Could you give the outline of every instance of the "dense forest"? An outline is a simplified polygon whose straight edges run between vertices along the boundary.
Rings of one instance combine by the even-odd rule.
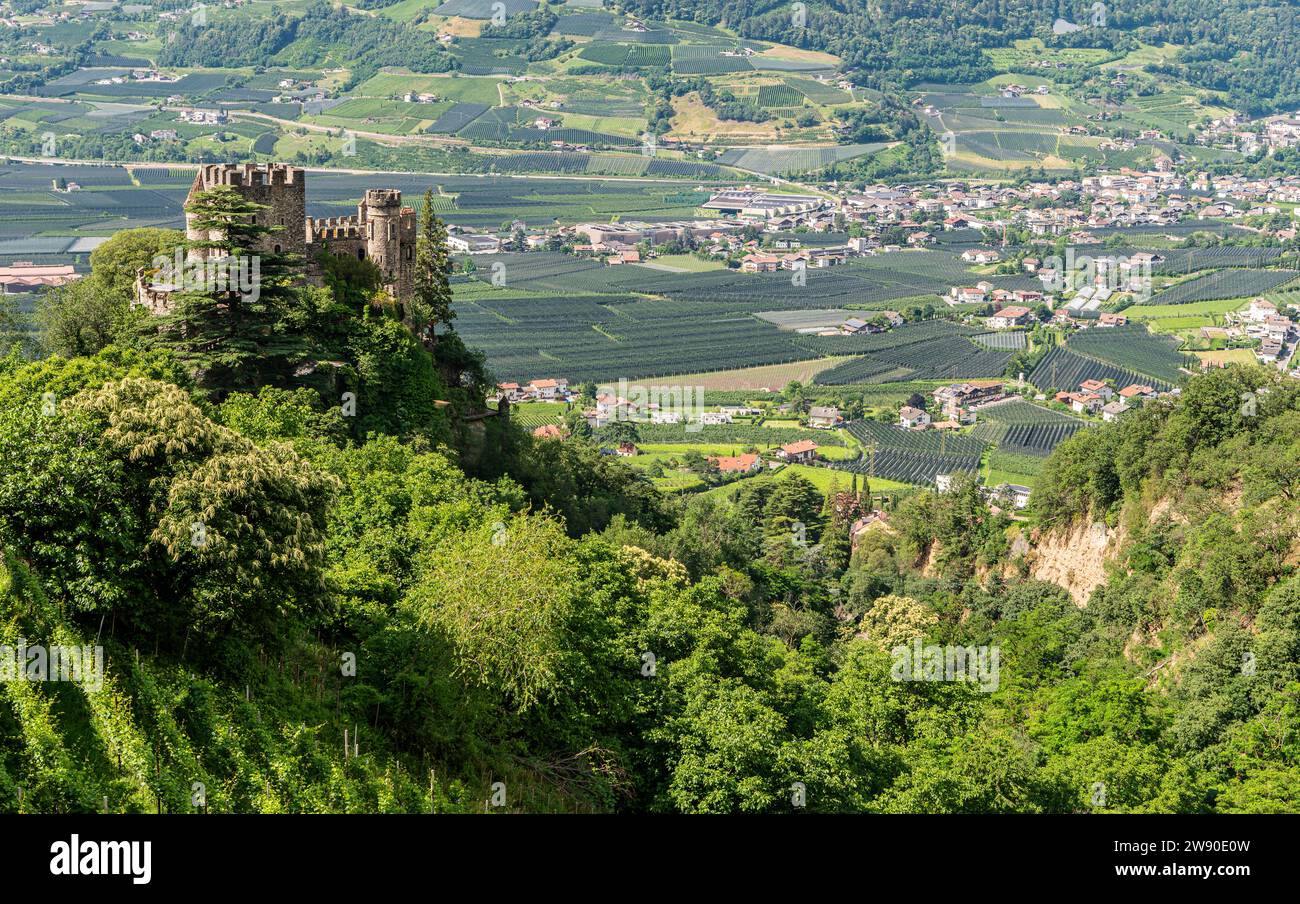
[[[92,275],[57,292],[41,311],[43,359],[0,361],[0,643],[103,645],[103,683],[0,681],[0,809],[34,812],[110,811],[508,811],[733,812],[1193,812],[1294,811],[1300,798],[1300,578],[1294,541],[1300,504],[1300,385],[1255,368],[1230,368],[1193,379],[1179,396],[1065,441],[1049,459],[1027,521],[992,508],[972,481],[905,497],[851,544],[850,524],[882,501],[854,479],[824,494],[800,476],[750,477],[723,494],[672,499],[588,439],[536,439],[484,405],[491,377],[457,338],[448,302],[445,233],[431,213],[423,215],[413,298],[395,305],[365,261],[323,259],[324,287],[303,285],[295,259],[269,260],[259,297],[186,289],[163,317],[131,309],[132,274],[180,245],[243,256],[265,236],[239,197],[218,188],[198,195],[189,212],[201,223],[227,222],[224,238],[191,243],[169,230],[124,231],[94,252]],[[899,652],[915,645],[997,651],[987,682],[899,671]],[[1099,531],[1106,553],[1079,551],[1073,567],[1102,575],[1085,604],[1074,579],[1042,567]]]
[[[280,14],[264,19],[229,19],[199,26],[183,18],[167,33],[157,61],[159,65],[221,68],[264,66],[274,62],[288,66],[319,66],[333,60],[340,65],[346,60],[353,84],[362,82],[382,66],[402,66],[419,73],[444,72],[454,68],[455,62],[438,41],[435,34],[381,17],[361,15],[319,0],[299,15]]]
[[[725,25],[746,36],[831,52],[841,57],[859,84],[882,89],[912,87],[922,82],[969,83],[989,78],[995,72],[981,49],[1008,46],[1015,40],[1038,36],[1049,46],[1136,47],[1136,42],[1177,44],[1183,48],[1167,70],[1195,85],[1228,92],[1233,106],[1253,115],[1291,109],[1300,104],[1300,8],[1291,0],[1114,0],[1105,4],[1104,25],[1056,36],[1052,26],[1058,18],[1080,25],[1092,24],[1094,4],[1088,0],[928,0],[922,3],[899,0],[809,0],[804,17],[793,16],[791,3],[777,0],[624,0],[622,7],[638,15]]]

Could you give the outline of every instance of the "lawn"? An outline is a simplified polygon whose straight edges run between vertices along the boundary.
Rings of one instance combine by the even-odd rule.
[[[650,263],[651,268],[669,268],[673,270],[684,272],[701,272],[726,269],[725,261],[718,260],[707,260],[701,259],[691,254],[674,254],[672,255],[661,255],[653,259]]]
[[[1253,364],[1257,361],[1252,350],[1243,348],[1212,351],[1202,351],[1193,353],[1203,362],[1209,362],[1215,364]]]
[[[1131,320],[1158,320],[1168,318],[1186,318],[1194,316],[1213,318],[1220,317],[1225,313],[1237,310],[1249,302],[1248,298],[1193,302],[1174,305],[1135,305],[1122,312]]]
[[[989,487],[994,487],[1004,483],[1034,487],[1038,478],[1036,475],[1019,474],[1014,472],[997,470],[989,470],[984,477],[984,484]]]

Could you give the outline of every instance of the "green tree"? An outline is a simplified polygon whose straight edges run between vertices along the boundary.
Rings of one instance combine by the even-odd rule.
[[[295,366],[307,358],[312,346],[304,331],[306,311],[294,283],[302,263],[287,254],[266,248],[267,238],[283,228],[257,221],[267,206],[245,199],[234,187],[220,186],[198,193],[187,208],[191,224],[204,238],[186,241],[186,254],[210,262],[201,278],[195,269],[182,289],[172,295],[172,311],[142,324],[144,341],[165,346],[193,373],[199,386],[218,398],[238,389],[253,389],[268,383],[284,383],[291,379]],[[165,273],[174,280],[181,274]]]
[[[410,318],[418,336],[429,346],[437,343],[436,327],[440,324],[449,325],[455,315],[452,305],[452,294],[449,281],[450,268],[446,226],[433,212],[433,193],[431,188],[426,190],[421,211],[421,225],[417,245]]]

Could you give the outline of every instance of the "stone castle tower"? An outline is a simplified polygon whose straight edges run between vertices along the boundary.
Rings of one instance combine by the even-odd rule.
[[[392,189],[368,189],[358,205],[356,215],[313,219],[306,215],[306,175],[304,169],[280,163],[262,164],[203,164],[196,175],[185,201],[187,208],[198,193],[223,185],[232,187],[249,200],[265,206],[263,225],[283,227],[262,237],[258,250],[264,253],[286,253],[301,257],[308,282],[319,286],[323,279],[317,256],[323,252],[372,260],[382,273],[385,288],[399,303],[412,293],[417,229],[414,208],[403,206],[400,191]],[[159,315],[171,310],[170,288],[153,285],[143,271],[137,275],[137,303]],[[194,216],[186,213],[186,231],[188,240],[218,239],[217,235],[205,235],[193,225]],[[197,249],[186,252],[189,259],[207,257],[207,253]]]
[[[283,227],[263,237],[261,251],[280,252],[306,256],[310,239],[306,229],[306,205],[305,174],[304,169],[283,164],[269,164],[264,167],[247,163],[242,165],[214,164],[201,166],[185,200],[187,209],[198,193],[223,185],[234,187],[244,198],[270,208],[258,216],[264,218],[261,225]],[[186,213],[186,237],[193,241],[220,236],[203,236],[193,225],[193,215]]]

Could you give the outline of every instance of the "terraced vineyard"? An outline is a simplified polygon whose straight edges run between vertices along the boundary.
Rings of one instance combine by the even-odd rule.
[[[1082,421],[1068,422],[1029,424],[1011,424],[998,444],[998,451],[1010,454],[1046,456],[1059,444],[1079,430],[1086,428],[1087,424]]]

